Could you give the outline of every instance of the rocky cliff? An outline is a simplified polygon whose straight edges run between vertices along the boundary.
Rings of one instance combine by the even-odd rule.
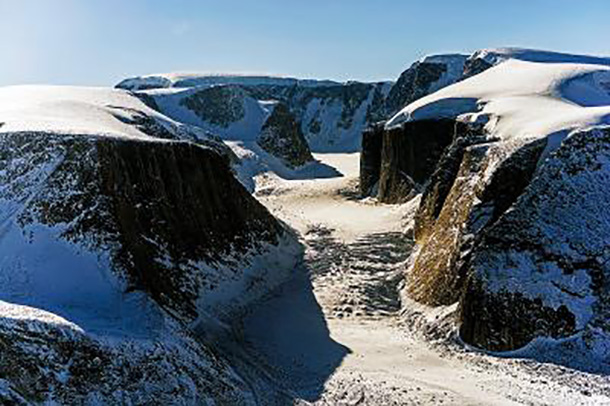
[[[424,189],[415,219],[414,234],[417,246],[408,268],[406,291],[408,296],[430,306],[450,305],[459,302],[460,336],[468,343],[491,350],[507,350],[521,347],[539,337],[582,339],[596,356],[606,356],[596,350],[607,337],[606,315],[607,297],[605,256],[601,247],[607,246],[608,223],[604,218],[608,173],[606,166],[610,97],[604,84],[610,82],[610,71],[605,60],[569,55],[506,50],[493,53],[478,53],[465,64],[469,72],[482,72],[416,101],[407,106],[387,123],[383,135],[379,196],[382,201],[396,202],[405,199],[418,187]]]
[[[446,55],[435,55],[426,57],[414,63],[407,69],[400,76],[389,92],[386,102],[386,114],[390,117],[400,110],[400,109],[414,101],[460,80],[463,76],[467,56],[459,54],[448,54]]]
[[[1,303],[0,326],[0,400],[26,404],[53,401],[63,404],[84,403],[247,403],[251,400],[243,382],[192,330],[219,332],[250,304],[286,279],[300,255],[297,241],[234,178],[223,146],[212,147],[215,141],[195,142],[201,134],[159,115],[125,92],[92,89],[18,88],[0,90],[0,107],[7,122],[0,133],[0,214],[3,230],[0,240],[0,252],[11,253],[0,258]],[[26,93],[25,105],[15,112],[15,97]],[[70,110],[61,109],[69,100]]]

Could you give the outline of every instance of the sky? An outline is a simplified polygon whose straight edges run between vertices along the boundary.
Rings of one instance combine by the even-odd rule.
[[[0,0],[0,86],[27,83],[110,86],[126,77],[164,72],[261,73],[299,77],[344,80],[395,80],[412,62],[428,54],[461,52],[469,53],[481,48],[516,46],[587,54],[610,55],[610,1],[606,0],[479,0],[301,0]]]

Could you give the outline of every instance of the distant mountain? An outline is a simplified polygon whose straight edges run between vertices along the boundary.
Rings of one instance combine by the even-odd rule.
[[[286,106],[299,124],[311,150],[317,152],[359,150],[361,131],[370,123],[385,118],[384,102],[391,86],[390,82],[371,83],[322,81],[260,76],[208,75],[189,75],[167,74],[126,79],[118,84],[118,88],[142,92],[155,101],[160,111],[168,116],[197,125],[230,140],[256,140],[266,119],[270,116],[274,104],[268,102],[281,102]],[[225,106],[230,99],[232,113],[213,108],[210,104]],[[194,102],[195,97],[206,101],[206,106]],[[217,86],[226,88],[213,90]]]

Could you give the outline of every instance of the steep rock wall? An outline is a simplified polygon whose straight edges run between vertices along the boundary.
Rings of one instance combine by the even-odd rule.
[[[404,125],[386,130],[383,135],[378,199],[385,203],[398,203],[406,200],[417,185],[422,185],[432,174],[443,152],[453,139],[455,124],[454,120],[427,120],[405,123]]]

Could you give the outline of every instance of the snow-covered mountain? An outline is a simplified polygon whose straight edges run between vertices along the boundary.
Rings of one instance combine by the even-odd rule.
[[[249,391],[227,363],[192,334],[198,329],[209,335],[224,334],[234,317],[289,276],[301,253],[296,239],[233,177],[226,145],[207,137],[199,128],[179,123],[157,113],[127,91],[107,89],[39,86],[0,88],[0,214],[2,229],[0,236],[0,404],[121,404],[128,403],[199,404],[204,403],[231,404],[251,402]]]
[[[610,219],[606,218],[608,201],[610,114],[610,67],[608,59],[520,49],[481,50],[469,58],[465,66],[481,72],[411,103],[398,112],[383,128],[370,133],[368,137],[383,137],[381,144],[364,155],[380,156],[379,192],[383,200],[401,200],[423,187],[423,194],[415,222],[414,234],[418,247],[410,265],[407,288],[408,296],[429,305],[438,306],[460,302],[461,337],[467,342],[490,350],[504,350],[522,347],[537,337],[570,338],[558,345],[584,346],[599,359],[608,360],[607,343],[608,286],[604,281],[609,272],[607,254]]]
[[[464,72],[465,64],[468,56],[460,54],[430,55],[414,63],[407,69],[400,76],[389,92],[386,102],[386,114],[390,117],[403,107],[420,98],[458,81],[462,79]]]
[[[369,83],[351,82],[343,83],[328,81],[304,80],[289,78],[254,76],[216,75],[190,75],[166,74],[127,79],[118,84],[118,88],[142,92],[150,96],[157,104],[159,111],[173,118],[202,126],[226,139],[256,140],[265,121],[271,113],[274,103],[280,102],[287,106],[297,121],[312,151],[317,152],[359,150],[361,131],[370,123],[384,118],[384,101],[391,86],[390,82]],[[232,106],[228,112],[210,105]],[[195,97],[202,101],[196,104]]]

